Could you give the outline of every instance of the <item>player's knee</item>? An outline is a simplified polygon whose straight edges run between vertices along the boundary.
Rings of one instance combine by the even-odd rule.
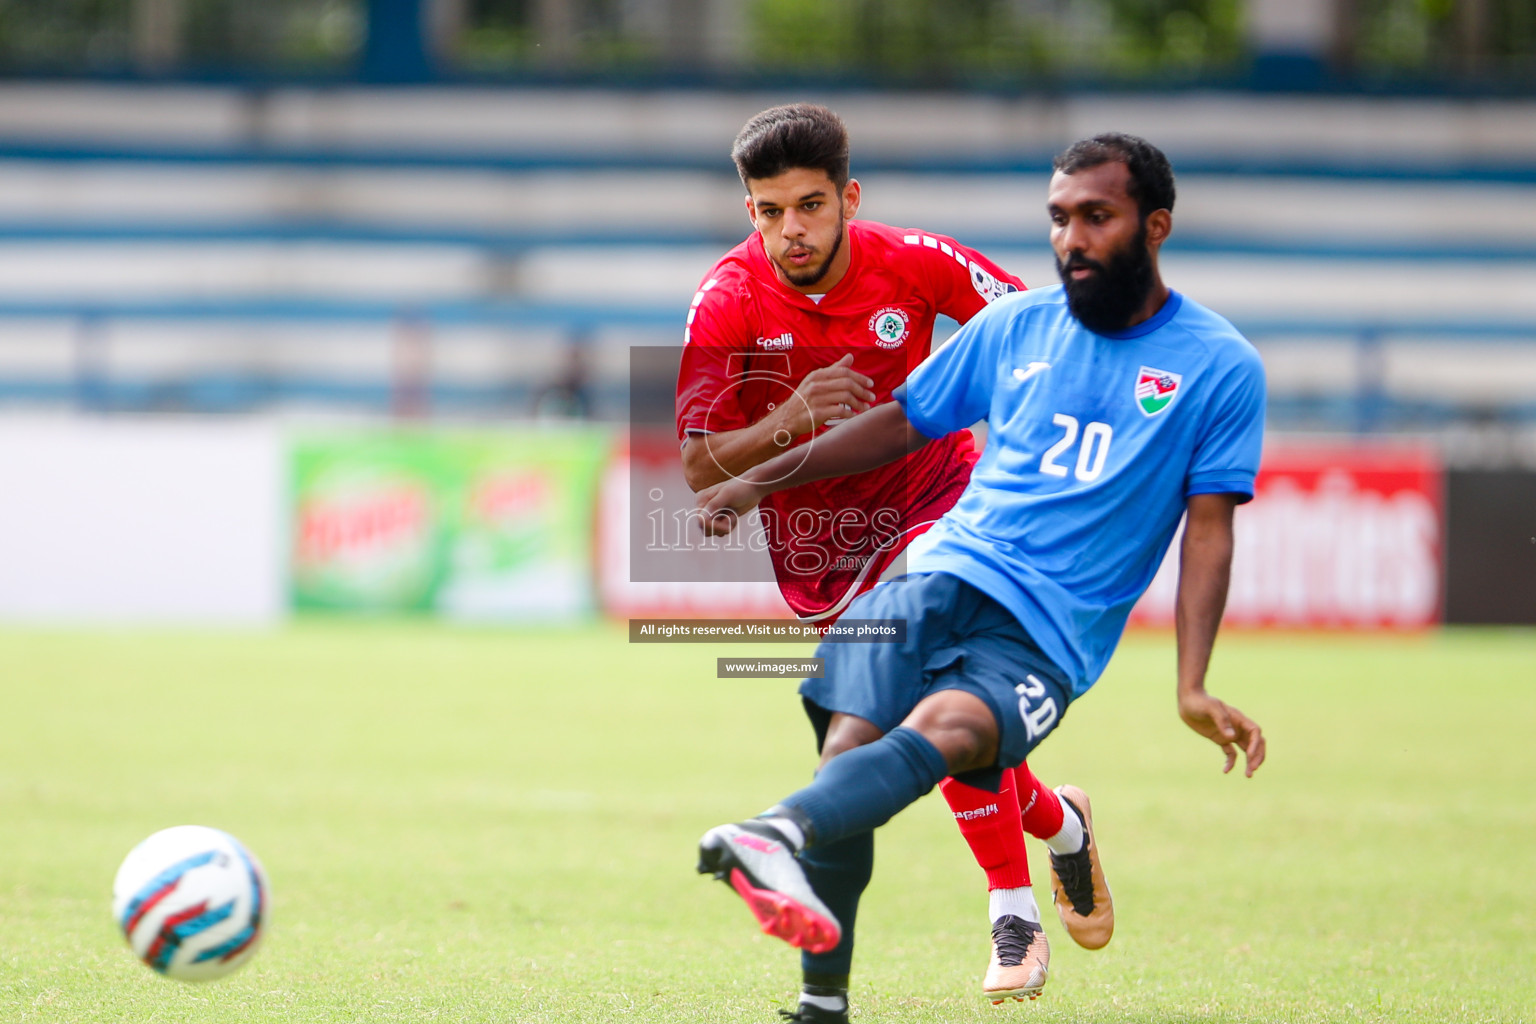
[[[842,713],[833,714],[821,751],[821,766],[825,766],[832,758],[844,752],[875,741],[883,735],[882,731],[868,720]]]
[[[998,727],[990,707],[974,694],[956,690],[945,690],[925,698],[902,724],[907,727],[915,729],[939,750],[952,774],[985,769],[995,764],[998,753]]]
[[[995,761],[995,743],[988,743],[983,731],[970,722],[955,722],[946,725],[927,737],[942,753],[951,774],[961,774],[986,768]]]

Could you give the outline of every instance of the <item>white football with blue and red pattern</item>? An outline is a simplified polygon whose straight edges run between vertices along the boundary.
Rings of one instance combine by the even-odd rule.
[[[113,887],[113,915],[137,957],[159,973],[184,981],[213,980],[232,972],[252,957],[265,931],[272,896],[264,868],[234,836],[210,827],[184,825],[158,831],[133,848],[118,870]]]

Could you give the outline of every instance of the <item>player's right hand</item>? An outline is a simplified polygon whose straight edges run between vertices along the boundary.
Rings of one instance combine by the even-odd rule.
[[[810,371],[795,389],[801,402],[785,402],[780,406],[788,422],[781,424],[793,438],[807,434],[831,421],[841,420],[868,409],[876,399],[873,380],[852,368],[853,354],[848,352],[833,365]]]
[[[703,513],[700,523],[702,531],[708,536],[722,536],[730,533],[736,526],[740,516],[759,504],[763,495],[756,486],[738,478],[734,477],[699,491],[696,498],[696,507]]]

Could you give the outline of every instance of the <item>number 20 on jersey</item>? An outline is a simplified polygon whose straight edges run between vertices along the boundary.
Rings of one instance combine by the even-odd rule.
[[[1070,471],[1078,481],[1091,482],[1097,479],[1103,471],[1113,435],[1112,427],[1106,423],[1093,421],[1080,431],[1082,435],[1074,468],[1069,470],[1068,466],[1058,461],[1078,442],[1080,427],[1078,418],[1058,412],[1053,417],[1053,425],[1064,429],[1064,435],[1043,454],[1040,465],[1040,472],[1057,477],[1067,477]]]

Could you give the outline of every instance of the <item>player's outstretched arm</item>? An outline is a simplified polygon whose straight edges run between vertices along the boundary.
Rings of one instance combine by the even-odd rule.
[[[1219,700],[1205,692],[1205,676],[1227,596],[1233,547],[1233,514],[1236,503],[1235,495],[1203,494],[1189,498],[1182,546],[1176,614],[1178,657],[1178,703],[1180,716],[1190,728],[1219,745],[1227,757],[1223,772],[1232,771],[1240,748],[1246,760],[1246,774],[1249,778],[1265,759],[1266,745],[1260,726],[1238,709]]]
[[[810,443],[784,453],[729,480],[700,491],[696,506],[704,511],[703,528],[709,535],[723,535],[733,530],[738,516],[756,506],[767,494],[812,481],[862,472],[884,465],[932,441],[910,424],[901,405],[894,401],[879,405],[818,436]]]
[[[853,354],[848,352],[832,365],[809,372],[797,386],[794,399],[779,403],[766,417],[745,428],[689,437],[681,450],[686,483],[696,491],[738,475],[784,452],[794,441],[831,421],[861,413],[876,400],[872,379],[852,368]]]

